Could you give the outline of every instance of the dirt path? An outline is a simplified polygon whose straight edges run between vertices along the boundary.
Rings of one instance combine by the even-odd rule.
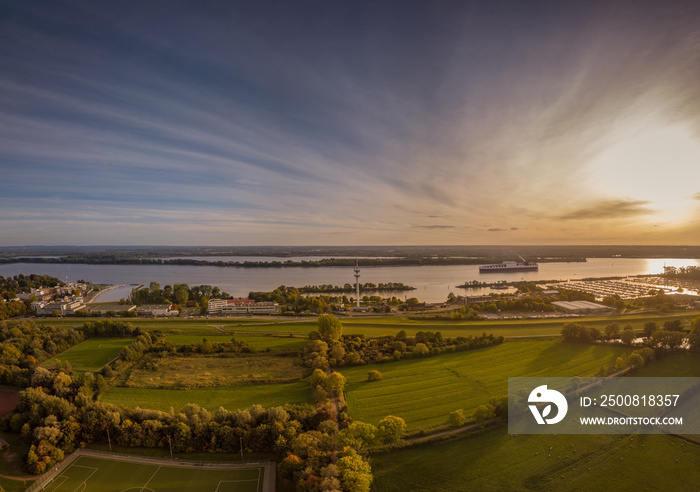
[[[443,437],[462,433],[501,421],[505,423],[506,421],[499,418],[492,418],[494,419],[489,419],[482,422],[471,424],[464,426],[431,434],[425,436],[421,436],[404,439],[404,442],[412,444],[426,442]]]

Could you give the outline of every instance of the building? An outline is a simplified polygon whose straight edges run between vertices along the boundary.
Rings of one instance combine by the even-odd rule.
[[[31,306],[35,311],[38,316],[51,316],[58,312],[61,316],[70,315],[75,315],[77,311],[87,309],[81,297],[73,296],[71,297],[67,297],[50,302],[41,300],[32,302]]]
[[[134,311],[137,309],[135,305],[124,305],[116,303],[102,303],[90,306],[89,309],[90,314],[98,316],[108,314],[111,310],[118,314],[122,315],[126,313]]]
[[[235,299],[210,299],[208,303],[208,314],[274,314],[278,312],[279,304],[272,302],[257,302],[251,299],[241,298]]]
[[[179,315],[179,311],[175,309],[172,309],[172,305],[144,305],[136,308],[137,314],[140,316],[165,317],[171,317]]]
[[[569,313],[585,313],[606,312],[612,309],[608,306],[588,301],[578,300],[580,301],[556,301],[551,303],[559,310]]]
[[[29,293],[20,293],[16,296],[21,300],[30,300],[34,295],[38,301],[44,301],[49,299],[54,294],[47,289],[31,289]]]

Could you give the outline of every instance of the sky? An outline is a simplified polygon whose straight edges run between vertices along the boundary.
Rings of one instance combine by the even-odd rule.
[[[0,245],[241,245],[700,244],[700,1],[464,1],[117,1],[6,0],[0,3]]]

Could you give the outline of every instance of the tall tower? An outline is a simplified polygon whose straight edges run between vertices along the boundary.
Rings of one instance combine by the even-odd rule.
[[[354,269],[354,276],[356,280],[356,306],[360,308],[360,283],[359,285],[360,271],[358,261],[356,258],[356,265]]]

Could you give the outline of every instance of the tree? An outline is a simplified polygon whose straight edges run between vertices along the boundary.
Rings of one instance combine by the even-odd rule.
[[[480,405],[475,411],[473,417],[478,422],[484,421],[495,417],[496,414],[494,406],[490,404],[486,404],[484,405]]]
[[[380,421],[377,426],[377,436],[380,441],[385,444],[398,443],[401,439],[405,431],[406,425],[405,421],[399,417],[389,415]]]
[[[175,296],[178,306],[184,307],[189,299],[189,290],[186,284],[182,284],[177,286],[175,290]]]
[[[645,337],[651,337],[651,336],[658,328],[656,322],[652,321],[649,321],[644,324],[644,327],[643,332]]]
[[[417,343],[412,352],[418,355],[425,355],[429,353],[430,351],[424,343]]]
[[[627,365],[631,367],[643,367],[645,362],[643,357],[638,353],[634,352],[628,357],[627,361]]]
[[[326,381],[326,389],[333,392],[337,395],[341,395],[343,391],[346,378],[341,374],[337,372],[332,372],[328,377]]]
[[[371,424],[358,421],[354,421],[346,428],[340,431],[339,435],[339,439],[342,445],[346,445],[351,446],[361,452],[367,448],[376,444],[378,428]]]
[[[318,331],[322,339],[328,343],[339,340],[342,333],[342,324],[334,315],[321,315],[318,319]]]
[[[620,330],[620,328],[618,323],[611,323],[606,326],[605,331],[606,338],[611,339],[617,338],[619,334]]]
[[[632,342],[636,339],[636,336],[634,332],[631,328],[625,328],[622,333],[620,337],[623,343],[628,346],[631,346]]]
[[[352,451],[347,455],[339,459],[336,465],[340,473],[340,479],[344,489],[349,492],[369,492],[371,483],[373,479],[370,465],[364,460],[356,452]]]

